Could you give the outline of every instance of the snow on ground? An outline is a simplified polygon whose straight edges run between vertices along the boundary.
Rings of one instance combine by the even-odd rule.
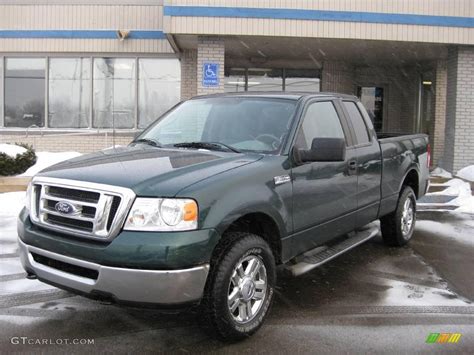
[[[32,166],[24,173],[19,176],[33,176],[42,170],[50,166],[58,163],[81,155],[80,153],[76,152],[36,152],[37,160],[36,164]]]
[[[0,153],[4,153],[11,157],[11,158],[15,158],[18,154],[22,154],[26,152],[28,150],[24,148],[24,147],[13,144],[0,144]]]
[[[16,232],[16,223],[17,217],[24,205],[25,191],[20,192],[0,193],[0,254],[9,254],[16,253],[18,248],[16,240],[17,237]]]
[[[24,270],[21,266],[18,254],[17,234],[16,227],[17,217],[24,205],[25,191],[19,192],[0,193],[0,276],[15,276],[18,274],[24,274]],[[31,280],[21,277],[22,278],[2,281],[0,285],[0,296],[11,295],[19,293],[40,291],[55,288],[35,280]]]
[[[452,178],[452,174],[443,169],[439,167],[437,167],[431,172],[431,176],[437,177],[448,178]]]
[[[469,181],[474,182],[474,165],[470,165],[470,166],[465,167],[457,172],[456,176]]]
[[[416,230],[421,231],[419,230],[430,232],[435,234],[441,238],[451,238],[464,243],[474,246],[474,235],[472,231],[474,230],[474,219],[468,215],[464,215],[466,218],[458,219],[454,220],[452,223],[440,222],[429,220],[417,220],[416,225]],[[463,215],[454,212],[442,212],[445,213],[454,213],[459,217]]]

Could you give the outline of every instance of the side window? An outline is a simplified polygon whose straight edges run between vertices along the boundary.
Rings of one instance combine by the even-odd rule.
[[[352,125],[356,134],[357,144],[362,144],[370,142],[370,138],[366,124],[359,110],[354,102],[350,101],[344,101],[344,105],[346,109],[349,114]]]
[[[314,138],[345,138],[343,130],[338,115],[332,102],[328,101],[329,102],[317,102],[310,104],[305,113],[303,118],[303,122],[297,136],[296,146],[301,149],[309,149]]]

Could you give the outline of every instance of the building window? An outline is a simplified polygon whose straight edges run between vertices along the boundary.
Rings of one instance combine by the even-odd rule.
[[[226,68],[225,73],[225,92],[262,91],[316,92],[320,92],[320,74],[319,70],[307,69],[268,69],[252,68],[248,69],[234,68]]]
[[[282,70],[276,69],[248,69],[248,80],[247,85],[248,91],[283,91],[283,79]]]
[[[26,128],[32,126],[60,129],[103,128],[108,129],[113,128],[132,129],[145,127],[180,100],[180,64],[176,58],[106,58],[53,56],[46,58],[0,58],[0,116],[4,118],[3,127]]]
[[[90,106],[90,58],[51,58],[49,62],[49,96],[48,119],[49,127],[56,128],[83,128],[89,126]]]
[[[45,101],[45,66],[46,60],[43,58],[7,58],[5,61],[5,77],[4,92],[5,101],[4,108],[5,126],[10,127],[28,127],[34,125],[40,127],[44,127]]]
[[[126,58],[95,58],[93,72],[93,85],[94,89],[93,102],[93,127],[98,128],[133,128],[135,125],[136,89],[136,77],[135,60]]]
[[[384,93],[384,89],[381,87],[358,87],[358,96],[361,101],[368,112],[374,126],[375,131],[380,133],[383,129],[383,115]]]
[[[320,92],[320,85],[319,72],[316,70],[301,70],[285,69],[285,91],[293,92],[297,91],[302,92]]]
[[[160,115],[180,101],[180,65],[178,61],[174,59],[158,59],[144,58],[139,60],[139,74],[138,81],[139,85],[138,118],[138,128],[146,128],[150,123],[156,120]]]
[[[234,68],[225,71],[224,88],[225,92],[242,92],[246,91],[246,69]]]

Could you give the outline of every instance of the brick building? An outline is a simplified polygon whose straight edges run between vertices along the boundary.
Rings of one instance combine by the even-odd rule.
[[[359,96],[371,113],[377,130],[387,132],[422,132],[430,134],[435,163],[453,172],[474,161],[474,2],[470,0],[391,0],[313,0],[241,0],[75,0],[0,0],[0,142],[29,142],[40,150],[73,150],[87,152],[129,142],[135,134],[177,102],[195,95],[228,91],[262,91],[267,90],[344,92]]]

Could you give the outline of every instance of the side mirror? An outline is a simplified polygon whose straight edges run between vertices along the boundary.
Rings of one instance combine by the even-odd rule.
[[[297,153],[300,162],[328,162],[343,161],[345,160],[346,146],[345,140],[342,138],[315,138],[312,142],[311,149],[307,150],[303,150],[299,149]]]

